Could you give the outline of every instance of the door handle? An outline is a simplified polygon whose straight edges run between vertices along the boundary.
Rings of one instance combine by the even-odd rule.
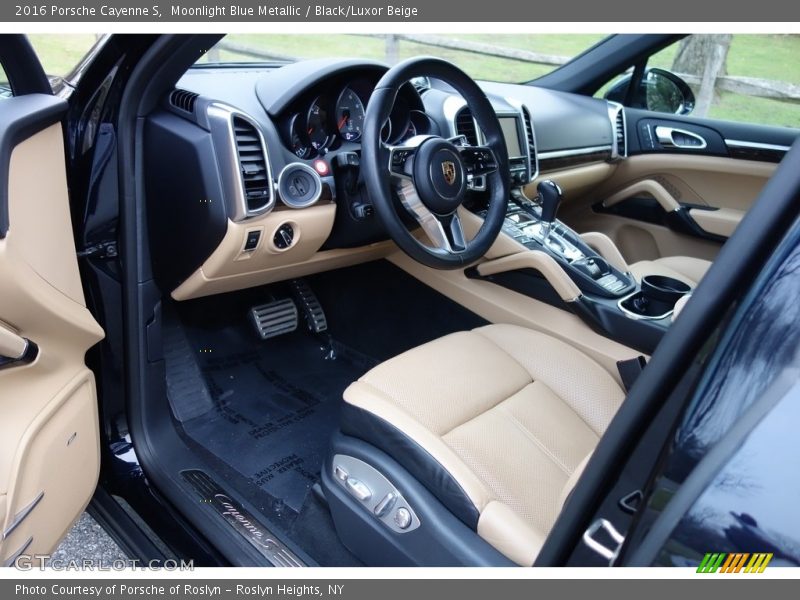
[[[30,340],[17,334],[1,324],[0,325],[0,369],[16,365],[27,364],[34,361],[38,355],[38,346]]]
[[[664,126],[656,126],[655,132],[659,142],[665,147],[671,147],[685,149],[692,149],[699,150],[707,147],[707,142],[703,137],[693,132],[682,129]]]

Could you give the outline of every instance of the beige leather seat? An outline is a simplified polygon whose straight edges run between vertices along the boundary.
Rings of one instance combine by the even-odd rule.
[[[711,265],[710,261],[691,257],[679,256],[672,256],[651,260],[640,261],[629,266],[630,271],[638,280],[647,275],[664,275],[680,280],[695,288]]]
[[[452,334],[411,350],[375,367],[346,390],[343,427],[349,435],[365,436],[399,462],[459,518],[477,531],[478,535],[515,562],[526,566],[532,564],[577,478],[625,395],[619,384],[599,364],[566,343],[536,331],[512,325],[491,325],[470,331]],[[348,409],[352,419],[348,428]]]

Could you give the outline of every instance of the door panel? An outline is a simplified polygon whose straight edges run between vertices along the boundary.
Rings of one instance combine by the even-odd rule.
[[[38,352],[27,361],[6,362],[0,366],[0,529],[0,564],[11,562],[20,551],[28,555],[51,552],[85,507],[94,491],[99,471],[99,442],[97,404],[94,377],[83,361],[86,351],[103,337],[103,331],[86,308],[80,280],[70,219],[62,127],[58,121],[64,102],[45,95],[27,95],[0,101],[0,126],[17,133],[0,139],[0,184],[6,193],[0,195],[0,212],[7,218],[0,233],[0,323],[0,337],[6,350],[19,352],[19,338],[34,343]]]
[[[669,256],[685,256],[713,260],[725,239],[730,236],[777,166],[771,163],[719,157],[679,154],[657,153],[631,156],[619,164],[611,177],[587,195],[566,205],[562,213],[564,219],[579,232],[599,231],[608,235],[618,246],[629,263]],[[670,211],[682,206],[698,229],[694,234],[679,223],[670,220]]]

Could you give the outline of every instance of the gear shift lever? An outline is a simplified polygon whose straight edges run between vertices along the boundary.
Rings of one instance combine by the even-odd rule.
[[[555,220],[557,211],[562,199],[563,195],[561,188],[553,181],[548,179],[540,182],[537,187],[541,208],[541,220],[544,227],[543,234],[545,240],[549,237],[552,225]]]

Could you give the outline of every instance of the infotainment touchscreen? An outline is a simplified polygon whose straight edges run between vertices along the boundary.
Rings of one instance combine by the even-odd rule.
[[[519,118],[511,116],[502,116],[498,119],[505,139],[509,158],[515,158],[524,156],[520,139]]]

